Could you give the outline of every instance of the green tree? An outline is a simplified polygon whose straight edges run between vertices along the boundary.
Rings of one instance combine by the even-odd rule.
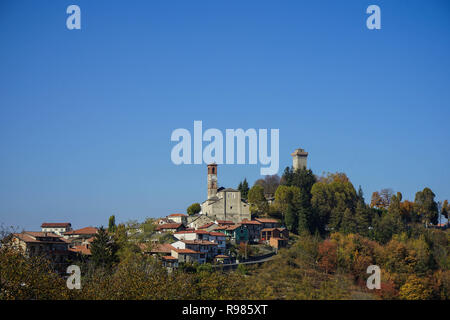
[[[442,205],[441,212],[442,215],[447,219],[448,219],[450,210],[450,206],[448,202],[448,200],[445,200]]]
[[[428,188],[424,188],[423,190],[416,193],[414,202],[415,212],[418,218],[427,226],[429,223],[436,224],[438,223],[438,207],[436,201],[434,200],[435,194]]]
[[[311,200],[312,196],[311,191],[313,186],[317,180],[315,176],[310,169],[302,168],[294,170],[288,166],[285,170],[280,182],[277,192],[279,188],[282,194],[287,190],[282,187],[294,187],[298,189],[294,194],[293,200],[294,209],[297,213],[298,231],[300,233],[306,232],[313,233],[320,230],[320,225],[318,216],[311,204]],[[282,200],[279,194],[279,200]]]
[[[259,185],[255,185],[249,190],[248,195],[248,201],[250,205],[250,209],[252,213],[259,213],[264,214],[268,212],[268,204],[266,198],[265,200],[264,192],[264,188]]]
[[[397,194],[392,196],[391,199],[388,209],[389,214],[393,215],[396,217],[402,218],[402,211],[401,206],[402,194],[399,192],[397,192]]]
[[[109,232],[115,232],[116,228],[115,219],[115,215],[111,215],[113,216],[110,216],[109,220],[108,229]]]
[[[342,220],[340,227],[340,231],[345,234],[355,233],[358,231],[357,227],[358,227],[355,215],[353,213],[349,208],[346,208],[343,215]]]
[[[292,202],[289,202],[287,206],[286,212],[285,215],[285,222],[286,226],[290,232],[297,233],[298,221],[298,214],[295,209],[294,204],[293,206]]]
[[[201,211],[201,207],[199,203],[194,203],[190,205],[187,209],[187,214],[189,215],[193,215],[199,213]]]
[[[313,208],[317,213],[318,218],[319,230],[322,231],[326,228],[331,231],[338,231],[347,208],[354,214],[358,201],[358,197],[356,191],[347,176],[343,173],[329,174],[325,177],[322,177],[319,181],[314,184],[311,190],[312,197],[311,202]]]
[[[363,202],[362,201],[358,201],[357,206],[355,211],[355,215],[356,229],[359,234],[366,236],[368,235],[371,221],[371,211],[369,207]]]
[[[241,198],[245,200],[247,200],[248,199],[249,187],[248,183],[245,177],[243,181],[244,182],[240,182],[238,187],[238,191],[242,192],[241,193]]]
[[[376,215],[373,221],[373,228],[372,237],[377,241],[382,243],[386,243],[391,240],[392,236],[396,234],[400,234],[406,230],[399,216],[392,215],[385,211],[379,216]]]
[[[95,267],[101,267],[109,269],[117,262],[117,256],[118,246],[115,242],[113,237],[108,234],[106,230],[101,226],[93,241],[91,245],[91,258],[93,262]]]

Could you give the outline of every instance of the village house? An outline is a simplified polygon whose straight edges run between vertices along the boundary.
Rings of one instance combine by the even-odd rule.
[[[268,244],[273,247],[279,249],[277,248],[285,247],[287,244],[289,237],[289,231],[285,228],[267,228],[261,230],[261,241]]]
[[[218,245],[218,252],[221,253],[225,252],[226,248],[226,243],[227,237],[224,233],[216,232],[217,231],[208,232],[204,230],[186,230],[174,233],[174,237],[180,240],[204,240],[213,242]]]
[[[170,271],[171,271],[175,268],[178,268],[178,260],[177,258],[173,256],[167,255],[168,256],[163,256],[161,257],[162,265],[168,269]]]
[[[175,221],[168,218],[160,218],[155,221],[155,224],[160,225],[172,223],[176,223]]]
[[[272,237],[269,241],[269,245],[274,248],[278,249],[287,246],[288,240],[283,238]]]
[[[242,242],[248,242],[249,240],[249,233],[248,229],[246,225],[236,224],[232,225],[231,225],[218,228],[215,229],[215,232],[220,232],[225,234],[225,236],[229,237],[232,243],[234,243],[238,244]]]
[[[177,232],[183,229],[184,228],[183,224],[179,223],[168,223],[166,224],[158,225],[155,230],[159,233],[160,233],[173,232],[171,233]]]
[[[187,225],[187,217],[189,217],[185,214],[178,213],[174,213],[167,216],[166,218],[171,220],[175,222],[175,223],[179,223],[185,226]]]
[[[63,237],[66,239],[70,240],[72,244],[76,245],[80,245],[83,241],[95,236],[98,232],[98,229],[94,227],[84,227],[86,228],[76,229],[78,230],[73,230],[63,233]]]
[[[263,225],[262,223],[255,220],[244,220],[239,224],[246,226],[248,230],[249,241],[251,242],[255,242],[255,243],[259,242],[261,230]]]
[[[226,250],[226,240],[227,238],[225,234],[218,232],[209,232],[209,241],[216,243],[217,243],[218,247],[218,252],[220,253],[224,253]]]
[[[262,225],[262,229],[271,228],[276,228],[280,227],[280,223],[278,220],[270,218],[256,218],[253,220],[260,222]]]
[[[199,214],[192,215],[188,217],[187,222],[188,224],[186,225],[190,228],[192,228],[197,229],[197,228],[209,223],[214,222],[214,219],[211,218],[205,215],[199,213]]]
[[[177,259],[178,263],[196,263],[202,264],[206,262],[206,257],[205,253],[198,252],[190,249],[173,249],[171,252],[171,256]]]
[[[69,244],[66,240],[54,233],[48,232],[42,232],[24,231],[21,233],[12,233],[11,238],[10,245],[14,248],[21,251],[25,255],[29,257],[42,256],[49,259],[57,271],[63,272],[68,260],[70,252],[68,251]]]
[[[203,230],[208,231],[208,232],[213,230],[217,227],[219,226],[214,222],[210,222],[208,223],[198,227],[197,229],[199,230]]]
[[[180,240],[209,240],[209,232],[208,232],[204,230],[183,230],[174,233],[174,237]]]
[[[69,246],[69,251],[74,254],[75,254],[76,258],[82,260],[88,259],[92,254],[91,253],[91,245],[95,238],[96,237],[91,237],[91,238],[83,240],[80,245],[74,245],[72,242]]]
[[[204,240],[180,240],[178,241],[171,244],[171,245],[177,249],[190,249],[200,253],[204,254],[206,259],[208,259],[212,260],[218,253],[218,247],[217,249],[218,244],[210,241]],[[201,263],[200,260],[199,263]]]
[[[215,223],[219,226],[224,226],[233,225],[234,223],[233,221],[229,220],[216,220]]]
[[[271,239],[273,237],[287,239],[289,238],[289,231],[285,228],[266,228],[261,230],[261,236],[260,236],[262,241],[267,241]]]
[[[156,257],[160,257],[170,255],[172,250],[175,249],[172,245],[168,244],[154,243],[140,243],[138,246],[144,254],[149,254]]]
[[[230,257],[226,255],[220,254],[221,255],[217,255],[214,259],[214,263],[219,264],[227,264],[231,263],[231,261]]]
[[[71,223],[66,223],[42,223],[41,228],[41,232],[52,232],[56,234],[61,236],[64,233],[72,230],[71,225]]]

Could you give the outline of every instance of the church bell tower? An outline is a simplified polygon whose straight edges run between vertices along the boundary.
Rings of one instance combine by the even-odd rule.
[[[208,173],[207,178],[208,198],[206,199],[209,199],[216,196],[217,192],[217,164],[213,163],[214,164],[209,164],[207,167]]]

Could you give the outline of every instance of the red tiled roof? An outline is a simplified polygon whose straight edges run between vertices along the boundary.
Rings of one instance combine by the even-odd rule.
[[[96,234],[98,233],[98,229],[94,227],[86,227],[84,228],[83,228],[76,230],[69,231],[64,233],[64,235],[85,235]]]
[[[148,246],[144,244],[140,244],[139,246],[142,250],[153,253],[170,253],[171,251],[171,250],[175,249],[172,245],[168,244],[160,244],[150,245]]]
[[[229,256],[220,254],[221,255],[216,255],[215,258],[229,258]]]
[[[179,253],[183,253],[187,254],[192,253],[196,254],[200,253],[200,252],[189,249],[172,249],[176,252]]]
[[[59,236],[52,233],[46,232],[39,232],[25,231],[21,233],[13,233],[13,236],[25,242],[30,243],[55,243],[62,242],[67,243],[63,238]],[[50,241],[44,241],[37,239],[40,237],[49,237],[53,239]]]
[[[218,236],[225,237],[225,234],[220,232],[209,232],[209,235],[214,236]]]
[[[13,233],[13,236],[25,242],[41,242],[37,240],[32,237],[22,233]]]
[[[231,231],[236,229],[242,225],[240,224],[234,224],[236,225],[232,225],[228,226],[226,230],[231,230]]]
[[[208,223],[197,228],[200,229],[205,229],[215,224],[214,222],[209,222],[211,223]]]
[[[23,232],[34,237],[45,237],[60,238],[60,236],[52,232],[37,232],[29,231],[25,231]]]
[[[217,222],[219,225],[224,224],[234,224],[234,223],[233,221],[225,220],[217,220]]]
[[[70,227],[71,225],[71,223],[42,223],[41,227],[43,228],[56,227]]]
[[[72,248],[68,248],[70,249],[68,250],[76,253],[80,253],[86,255],[91,255],[91,250],[85,246],[83,245],[79,245],[77,246],[73,246]]]
[[[162,259],[167,260],[177,260],[177,258],[170,256],[163,256]]]
[[[187,215],[185,214],[177,213],[173,213],[175,214],[171,214],[167,217],[187,217]]]
[[[275,219],[267,218],[256,218],[254,219],[262,223],[279,223],[279,221]]]
[[[183,225],[179,223],[169,223],[160,225],[156,228],[156,230],[167,229],[177,229]]]
[[[229,227],[227,226],[220,226],[214,229],[215,231],[220,230],[225,230]]]
[[[241,221],[241,224],[246,224],[257,225],[261,225],[261,223],[257,221],[253,220],[252,221],[250,220],[245,219]]]

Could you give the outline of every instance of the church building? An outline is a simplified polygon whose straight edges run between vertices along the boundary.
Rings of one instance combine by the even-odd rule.
[[[245,219],[251,220],[251,217],[248,203],[241,199],[241,192],[235,189],[222,187],[218,188],[217,179],[217,164],[209,164],[207,167],[207,185],[208,189],[207,196],[208,196],[207,200],[202,203],[202,214],[207,216],[214,220],[224,220],[233,221],[234,223],[238,223]]]

